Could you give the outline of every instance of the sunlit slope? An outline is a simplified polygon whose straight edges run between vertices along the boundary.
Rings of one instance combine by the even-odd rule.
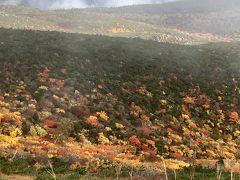
[[[25,122],[2,127],[2,133],[7,136],[10,132],[12,136],[28,136],[32,134],[30,127],[41,126],[41,137],[45,136],[49,140],[65,140],[70,137],[80,142],[79,133],[83,132],[88,141],[94,144],[132,144],[144,151],[153,150],[152,153],[157,153],[169,158],[191,158],[195,152],[197,158],[238,158],[238,134],[240,92],[239,85],[239,43],[225,43],[191,46],[174,45],[136,39],[114,38],[102,36],[94,36],[53,32],[40,32],[0,29],[0,56],[1,64],[0,79],[1,83],[0,87],[1,107],[10,108],[10,112],[19,112],[10,116]],[[152,145],[142,146],[146,140],[151,140]],[[12,134],[12,130],[16,125],[18,130]],[[6,125],[12,121],[5,120]]]
[[[143,39],[154,40],[160,42],[165,42],[181,44],[197,44],[209,42],[230,41],[233,39],[210,33],[208,32],[203,33],[195,32],[189,32],[180,28],[165,23],[158,20],[166,17],[161,14],[153,15],[145,14],[137,11],[134,13],[126,13],[117,8],[109,9],[92,9],[47,11],[43,11],[21,6],[18,7],[14,6],[2,6],[0,9],[0,26],[5,28],[22,29],[27,29],[49,31],[71,32],[75,33],[96,34],[118,37],[132,37],[130,38],[138,37]],[[132,10],[135,12],[135,8],[139,6],[131,6]]]

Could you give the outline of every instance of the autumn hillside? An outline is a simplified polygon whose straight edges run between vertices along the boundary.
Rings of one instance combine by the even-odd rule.
[[[80,174],[101,172],[105,169],[113,168],[113,175],[120,175],[121,170],[129,171],[130,176],[148,170],[160,172],[161,177],[165,167],[176,170],[190,165],[197,160],[204,159],[213,160],[213,169],[218,160],[233,160],[239,158],[240,141],[239,136],[239,95],[240,91],[239,86],[239,43],[216,43],[194,46],[176,45],[138,39],[115,38],[103,36],[98,36],[52,32],[0,29],[0,147],[0,171],[5,174],[14,173],[27,173],[40,176],[42,172],[48,172],[53,178],[69,169]],[[229,170],[229,166],[225,166],[225,171]],[[10,166],[19,168],[5,168]]]

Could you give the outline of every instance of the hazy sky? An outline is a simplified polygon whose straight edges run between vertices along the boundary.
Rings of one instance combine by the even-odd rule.
[[[62,9],[77,8],[96,7],[94,6],[101,7],[115,7],[129,5],[142,4],[161,3],[165,2],[174,1],[175,0],[0,0],[0,4],[8,5],[12,5],[27,4],[33,7],[35,7],[45,9]]]

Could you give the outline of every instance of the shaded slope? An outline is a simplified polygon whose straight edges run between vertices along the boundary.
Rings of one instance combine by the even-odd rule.
[[[205,0],[201,1],[193,0],[185,0],[159,5],[150,5],[126,7],[122,8],[114,9],[103,9],[99,11],[110,13],[113,14],[118,14],[132,20],[143,21],[154,24],[161,25],[168,27],[173,27],[192,32],[199,32],[216,34],[221,35],[229,36],[235,33],[239,33],[240,5],[239,1],[235,0]]]

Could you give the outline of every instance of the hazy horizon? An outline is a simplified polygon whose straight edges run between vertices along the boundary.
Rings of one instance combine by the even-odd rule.
[[[168,2],[175,1],[177,0],[120,0],[122,1],[116,0],[40,0],[42,1],[34,0],[3,0],[0,4],[1,5],[24,5],[22,4],[28,5],[35,8],[46,9],[63,9],[80,8],[99,7],[116,7],[132,5],[145,4],[165,3]]]

